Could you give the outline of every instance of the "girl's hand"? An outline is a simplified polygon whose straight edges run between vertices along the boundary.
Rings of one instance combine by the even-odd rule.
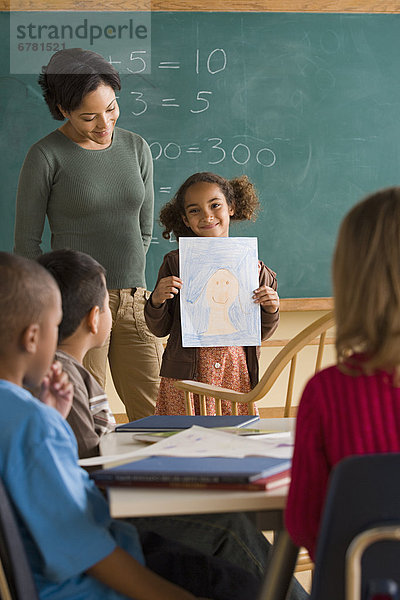
[[[54,361],[42,382],[39,398],[44,404],[54,407],[65,419],[68,415],[72,405],[74,391],[72,383],[70,382],[67,374],[63,371],[61,363],[58,361]]]
[[[182,280],[178,277],[173,275],[160,279],[151,297],[151,302],[154,307],[158,308],[168,299],[172,299],[179,291],[182,287]]]
[[[279,308],[279,297],[276,291],[272,288],[265,285],[255,290],[253,296],[254,302],[260,304],[265,311],[271,313],[275,313]]]

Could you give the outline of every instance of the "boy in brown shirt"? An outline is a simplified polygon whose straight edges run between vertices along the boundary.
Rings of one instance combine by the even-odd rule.
[[[57,250],[43,255],[37,260],[55,279],[60,289],[62,300],[63,317],[59,327],[58,345],[56,358],[62,365],[74,387],[74,395],[72,407],[67,419],[77,439],[79,458],[85,458],[98,455],[100,438],[105,433],[114,429],[115,420],[110,410],[106,394],[94,378],[83,366],[83,359],[88,350],[98,347],[104,344],[111,330],[111,315],[105,279],[105,269],[89,255],[72,250]]]

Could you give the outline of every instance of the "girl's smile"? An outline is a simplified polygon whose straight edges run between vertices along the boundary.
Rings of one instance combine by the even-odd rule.
[[[230,218],[234,213],[233,208],[228,206],[225,196],[217,184],[204,182],[201,182],[191,185],[186,192],[184,204],[185,212],[182,218],[186,226],[189,227],[196,236],[205,237],[229,237],[229,229]]]

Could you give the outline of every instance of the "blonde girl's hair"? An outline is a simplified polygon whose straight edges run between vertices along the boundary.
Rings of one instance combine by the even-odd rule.
[[[376,192],[354,206],[344,219],[340,228],[333,260],[333,279],[337,328],[336,341],[337,360],[342,370],[353,370],[369,374],[381,369],[394,372],[396,386],[400,381],[400,187],[394,187]],[[364,358],[358,362],[352,355],[363,352]]]
[[[193,232],[184,223],[182,218],[185,214],[184,202],[186,192],[192,185],[202,182],[214,184],[218,185],[226,199],[228,206],[233,208],[234,212],[230,219],[235,221],[252,220],[256,220],[258,210],[260,205],[257,193],[254,186],[245,175],[229,180],[215,174],[208,172],[200,172],[192,175],[182,184],[173,198],[161,210],[159,220],[164,229],[162,234],[165,239],[170,239],[172,232],[177,240],[181,237],[188,237],[193,236]]]

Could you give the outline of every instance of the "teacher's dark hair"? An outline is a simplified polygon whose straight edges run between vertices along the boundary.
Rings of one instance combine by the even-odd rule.
[[[87,94],[94,91],[101,85],[110,86],[114,91],[122,89],[119,75],[115,68],[97,53],[79,48],[59,50],[53,55],[48,64],[42,68],[42,73],[39,77],[38,82],[42,89],[44,98],[54,119],[61,121],[65,119],[58,107],[60,105],[65,112],[70,112],[78,108]]]

